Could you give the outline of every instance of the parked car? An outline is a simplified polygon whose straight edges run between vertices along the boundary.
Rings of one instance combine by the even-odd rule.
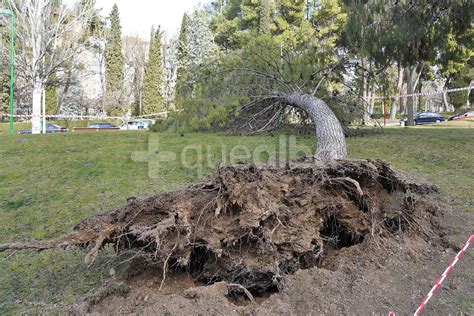
[[[469,118],[474,119],[474,111],[468,111],[463,113],[455,115],[449,117],[448,120],[456,120],[467,119]]]
[[[102,122],[98,122],[100,123],[92,123],[88,124],[88,128],[98,128],[96,129],[105,128],[116,128],[118,127],[110,123]]]
[[[135,130],[146,129],[146,127],[145,123],[140,120],[131,120],[120,125],[120,129],[123,130]]]
[[[46,133],[54,133],[67,132],[67,128],[59,126],[60,125],[51,124],[47,124],[46,127]],[[17,133],[22,134],[32,134],[32,130],[21,130]]]
[[[122,124],[120,127],[121,130],[133,130],[148,129],[149,126],[154,123],[154,120],[148,119],[143,119],[141,120],[132,120]]]
[[[155,124],[156,121],[152,119],[141,119],[141,121],[145,123],[146,128],[149,128],[149,126]]]
[[[416,113],[414,117],[414,121],[415,125],[427,124],[443,122],[444,120],[445,122],[445,117],[437,113],[431,112],[422,112],[420,113]],[[405,126],[408,122],[408,118],[407,118],[400,120],[400,124]]]

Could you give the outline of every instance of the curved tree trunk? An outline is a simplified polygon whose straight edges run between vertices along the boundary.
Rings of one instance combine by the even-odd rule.
[[[282,100],[292,106],[298,107],[306,112],[312,119],[315,125],[317,137],[316,148],[316,154],[318,158],[326,160],[335,159],[342,159],[346,157],[347,151],[345,137],[341,124],[331,109],[327,105],[325,102],[311,95],[304,94],[290,93],[282,96]]]

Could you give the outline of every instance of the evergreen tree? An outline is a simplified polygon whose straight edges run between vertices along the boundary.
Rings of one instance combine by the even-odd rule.
[[[152,26],[150,34],[149,51],[150,49],[153,45],[153,42],[155,38],[155,31],[153,26]]]
[[[142,114],[149,114],[159,112],[165,110],[165,104],[162,93],[163,77],[164,76],[163,63],[161,49],[161,33],[159,29],[153,34],[150,43],[148,61],[145,70],[143,94],[143,103]]]
[[[274,10],[274,0],[235,0],[227,1],[225,5],[214,18],[211,24],[211,28],[215,36],[215,43],[224,48],[229,49],[235,49],[240,48],[257,35],[270,34],[275,30],[275,25],[273,20]]]
[[[326,95],[343,90],[343,68],[333,69],[328,73],[324,69],[338,62],[338,42],[343,33],[347,15],[340,0],[317,0],[318,7],[311,16],[306,9],[306,1],[298,0],[230,0],[210,23],[219,36],[215,37],[217,43],[223,50],[218,54],[212,53],[215,44],[208,40],[205,46],[203,39],[210,32],[206,28],[206,18],[196,19],[196,12],[191,19],[188,55],[189,66],[188,73],[193,84],[191,96],[178,102],[178,107],[186,110],[179,113],[179,120],[189,128],[210,128],[221,127],[240,114],[236,114],[241,104],[245,104],[259,95],[263,95],[278,88],[276,80],[268,79],[284,77],[287,81],[314,88],[318,85],[317,94]],[[228,70],[234,68],[249,69],[265,75],[255,78],[244,71],[240,74],[229,74]],[[218,62],[213,63],[199,57],[208,54],[217,58]],[[217,77],[206,76],[204,81],[194,74],[212,74],[219,73]],[[219,41],[223,34],[231,41]],[[191,53],[195,50],[204,52],[197,54]],[[239,1],[241,6],[235,6]]]
[[[244,0],[242,3],[241,10],[242,14],[241,15],[240,27],[241,31],[248,35],[253,36],[249,33],[270,34],[273,28],[273,22],[272,17],[273,13],[272,2],[271,0]]]
[[[323,65],[333,63],[337,60],[336,49],[341,43],[341,39],[344,33],[344,29],[347,22],[347,14],[341,0],[319,0],[317,9],[312,12],[311,17],[312,26],[317,30],[314,33],[315,52]]]
[[[110,102],[109,106],[113,107],[117,106],[116,102],[119,101],[117,98],[123,88],[124,72],[124,58],[122,49],[121,28],[119,14],[116,3],[113,7],[109,17],[111,25],[110,26],[110,31],[108,35],[105,51],[105,64],[106,68],[105,72],[106,84],[106,95]]]
[[[345,0],[349,10],[349,18],[347,26],[347,39],[350,47],[359,54],[368,58],[373,62],[385,67],[398,60],[406,70],[407,94],[414,93],[418,79],[425,63],[435,61],[449,39],[449,34],[464,34],[470,26],[471,1],[458,0],[438,1],[420,0],[416,1],[406,0],[399,0],[395,4],[381,0],[369,0],[365,1]],[[408,97],[407,104],[408,125],[413,125],[414,107],[414,97]]]
[[[134,90],[134,99],[133,103],[132,114],[136,116],[141,115],[142,100],[142,96],[141,94],[142,92],[139,86],[140,82],[139,77],[141,74],[139,69],[135,67],[134,71],[133,82],[132,86]]]
[[[279,33],[283,33],[293,28],[301,26],[302,22],[306,20],[305,7],[306,9],[306,0],[276,0],[277,16],[275,20],[277,26],[277,30]]]
[[[273,12],[272,1],[270,0],[260,0],[259,11],[259,23],[258,28],[259,34],[265,35],[267,34],[271,34],[272,31],[274,27],[273,22],[273,17],[272,19]]]
[[[55,73],[52,73],[48,78],[48,82],[45,91],[46,113],[48,115],[53,115],[57,114],[58,103],[57,88],[57,77]]]
[[[242,14],[241,7],[243,0],[227,0],[223,6],[219,5],[218,12],[214,17],[210,26],[213,32],[214,36],[214,40],[216,44],[223,48],[227,49],[231,49],[239,47],[239,43],[237,34],[240,29],[241,18]]]
[[[46,114],[48,115],[52,115],[57,114],[57,105],[58,103],[57,90],[55,86],[51,86],[46,89],[45,93],[46,105]]]
[[[215,56],[217,52],[217,48],[209,26],[208,14],[203,10],[199,10],[194,12],[189,21],[189,25],[187,39],[187,56],[190,69],[189,72],[195,74],[198,68],[210,62]]]
[[[180,32],[178,40],[177,57],[178,64],[176,84],[176,93],[175,95],[177,100],[181,98],[186,94],[185,90],[187,85],[186,82],[188,78],[188,59],[187,48],[188,44],[189,22],[189,18],[186,13],[183,15]]]
[[[438,63],[441,73],[446,80],[446,88],[459,88],[469,86],[474,76],[474,25],[467,20],[465,21],[459,21],[458,23],[468,26],[466,31],[456,34],[454,28],[450,29],[444,46],[439,57]],[[474,95],[471,91],[464,91],[449,94],[449,101],[455,108],[459,108],[469,106],[469,98]]]
[[[259,8],[260,0],[243,0],[241,5],[240,26],[241,30],[250,30],[257,31],[259,24]]]
[[[96,0],[82,0],[78,3],[79,11],[84,9],[91,10],[91,13],[87,20],[87,26],[86,31],[84,34],[85,38],[92,37],[96,36],[103,33],[105,25],[105,18],[101,17],[100,13],[100,9],[95,9],[96,5]]]
[[[449,78],[449,82],[447,84],[449,88],[460,88],[464,87],[469,86],[474,77],[474,72],[473,68],[468,67],[464,67],[463,69],[457,72]],[[449,101],[456,109],[469,107],[469,99],[472,92],[468,91],[462,91],[449,94]]]

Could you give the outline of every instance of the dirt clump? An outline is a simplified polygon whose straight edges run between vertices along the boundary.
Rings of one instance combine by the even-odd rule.
[[[143,200],[129,198],[127,205],[110,212],[90,217],[76,226],[71,234],[62,238],[61,242],[70,242],[87,248],[86,262],[93,261],[102,247],[112,243],[117,253],[133,250],[142,267],[161,268],[162,282],[166,282],[166,275],[184,271],[201,284],[227,283],[230,296],[245,295],[249,297],[280,291],[284,284],[284,277],[301,269],[322,267],[335,271],[338,264],[353,252],[382,245],[385,241],[412,235],[435,243],[441,241],[442,233],[437,221],[439,210],[429,197],[437,188],[396,170],[381,160],[346,160],[322,162],[308,158],[289,162],[283,168],[270,165],[236,164],[218,168],[217,172],[200,183],[194,184],[176,192],[161,193]]]

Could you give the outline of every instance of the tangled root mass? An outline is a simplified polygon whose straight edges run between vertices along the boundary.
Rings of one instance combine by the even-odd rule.
[[[372,243],[401,234],[417,234],[425,238],[434,238],[438,228],[434,219],[437,209],[427,197],[436,191],[435,187],[395,170],[385,162],[377,160],[346,160],[323,162],[307,159],[289,162],[284,169],[268,165],[236,164],[218,168],[217,172],[200,183],[194,184],[176,192],[158,194],[143,200],[129,199],[127,205],[111,212],[90,217],[75,227],[73,232],[56,242],[81,245],[88,249],[85,261],[93,261],[104,244],[113,244],[117,252],[133,250],[151,266],[158,265],[170,273],[174,270],[186,270],[196,280],[208,284],[221,281],[242,285],[253,294],[277,290],[283,275],[299,270],[319,266],[335,252],[343,248]]]

